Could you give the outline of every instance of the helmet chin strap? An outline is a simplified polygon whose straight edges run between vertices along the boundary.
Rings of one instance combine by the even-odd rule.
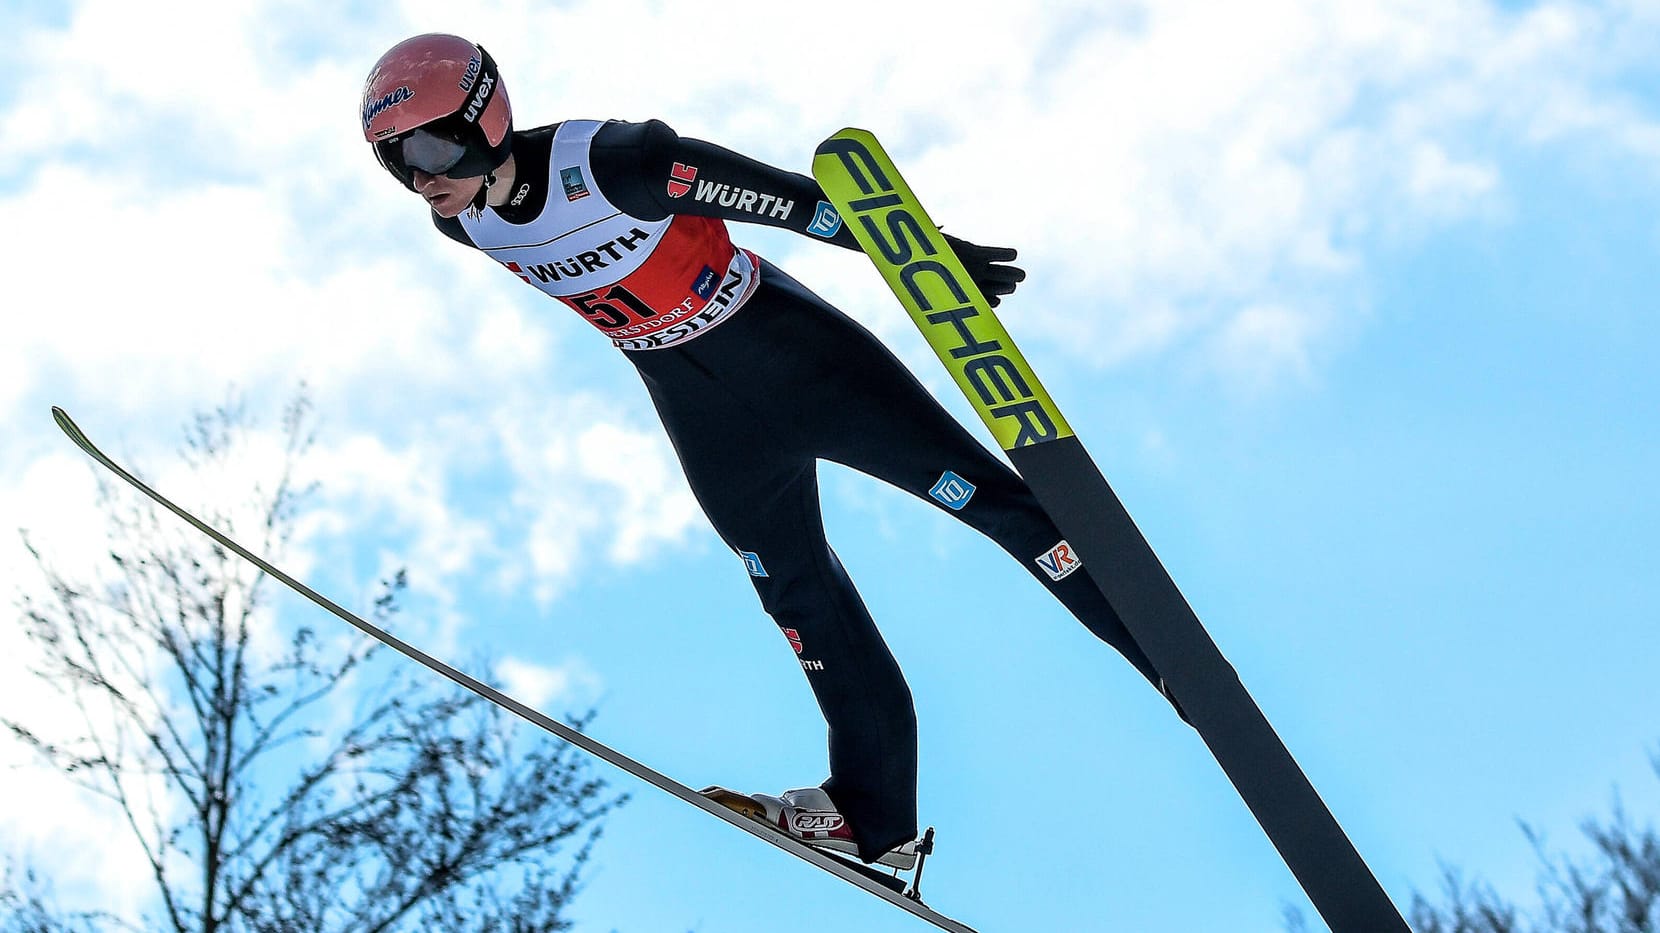
[[[467,209],[469,216],[475,220],[481,217],[487,205],[490,187],[496,183],[496,177],[493,171],[484,175],[483,182],[479,191]]]

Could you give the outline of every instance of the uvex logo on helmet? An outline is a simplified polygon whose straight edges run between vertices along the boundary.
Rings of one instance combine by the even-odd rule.
[[[362,112],[363,129],[367,130],[376,117],[392,107],[409,100],[414,96],[412,91],[406,86],[401,86],[374,100],[367,103]]]
[[[495,85],[494,75],[486,74],[478,82],[477,88],[469,102],[464,114],[464,119],[470,123],[475,123],[488,102],[491,92]]]
[[[475,57],[468,61],[465,73],[457,86],[464,93],[470,91],[482,67],[481,58]]]

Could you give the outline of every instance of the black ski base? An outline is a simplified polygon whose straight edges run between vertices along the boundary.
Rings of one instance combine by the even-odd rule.
[[[921,904],[920,884],[927,856],[933,853],[934,827],[929,827],[924,834],[918,850],[918,860],[912,879],[908,882],[897,874],[888,874],[877,868],[824,850],[819,850],[828,857],[855,872],[893,891]]]
[[[824,850],[820,850],[828,857],[855,872],[900,894],[908,894],[908,882],[902,877],[885,873],[877,868]]]

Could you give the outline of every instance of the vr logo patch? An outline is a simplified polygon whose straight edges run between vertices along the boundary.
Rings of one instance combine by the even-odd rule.
[[[973,497],[977,487],[951,471],[946,471],[930,491],[929,495],[946,507],[955,511],[961,511]]]
[[[1069,544],[1063,540],[1048,552],[1037,558],[1036,562],[1051,579],[1058,582],[1071,574],[1082,566],[1081,560],[1072,550]]]
[[[752,552],[745,552],[739,551],[739,555],[744,562],[749,574],[753,577],[764,578],[768,576],[758,555]]]
[[[819,201],[817,208],[817,212],[812,223],[808,228],[808,232],[816,236],[827,239],[833,238],[842,228],[842,220],[839,214],[831,204],[825,201]]]

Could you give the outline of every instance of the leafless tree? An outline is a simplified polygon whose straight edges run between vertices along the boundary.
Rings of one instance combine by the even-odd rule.
[[[1536,900],[1524,906],[1505,896],[1484,881],[1468,879],[1461,869],[1444,865],[1437,896],[1415,893],[1410,914],[1411,927],[1419,933],[1660,933],[1660,834],[1652,823],[1642,823],[1617,799],[1607,817],[1587,819],[1579,827],[1589,848],[1572,854],[1550,849],[1540,831],[1524,821],[1520,828],[1540,862]],[[1309,925],[1298,909],[1286,908],[1287,933],[1305,933]],[[1660,777],[1660,757],[1651,759],[1656,775]]]
[[[113,804],[148,863],[157,894],[153,914],[142,918],[54,912],[31,870],[14,867],[0,887],[0,932],[37,933],[111,927],[192,931],[559,931],[607,814],[622,802],[571,747],[539,734],[520,734],[510,716],[472,694],[442,688],[402,665],[371,663],[379,644],[339,630],[285,626],[270,607],[273,580],[145,501],[103,485],[99,496],[109,517],[107,558],[92,579],[70,579],[24,535],[44,587],[18,596],[21,624],[42,658],[36,667],[41,703],[75,711],[76,735],[51,735],[14,710],[0,719],[6,729],[83,790]],[[310,408],[302,394],[283,414],[284,450],[241,508],[204,505],[198,513],[260,553],[281,554],[311,490],[297,485],[296,468],[312,443]],[[252,434],[253,423],[239,404],[199,415],[187,430],[182,455],[193,477],[210,477]],[[381,585],[373,616],[384,624],[396,613],[407,580],[401,570]]]
[[[1439,904],[1420,895],[1414,899],[1413,922],[1420,933],[1660,933],[1660,834],[1652,823],[1640,823],[1617,798],[1608,816],[1584,821],[1579,828],[1590,848],[1577,855],[1551,851],[1538,829],[1524,822],[1521,828],[1541,863],[1536,909],[1523,909],[1482,882],[1466,882],[1457,870],[1445,869]],[[1656,774],[1660,777],[1660,756],[1652,760]]]

